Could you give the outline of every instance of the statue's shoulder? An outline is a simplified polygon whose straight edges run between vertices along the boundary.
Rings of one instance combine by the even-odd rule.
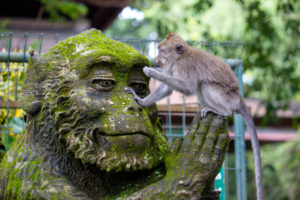
[[[13,147],[8,151],[2,160],[0,164],[0,199],[22,199],[21,196],[32,196],[31,194],[37,184],[39,184],[40,176],[40,168],[39,166],[41,162],[41,158],[38,156],[37,152],[28,145],[18,140]]]

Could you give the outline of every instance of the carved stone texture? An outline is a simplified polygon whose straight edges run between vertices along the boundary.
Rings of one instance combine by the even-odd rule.
[[[107,38],[99,30],[89,30],[65,40],[56,45],[45,54],[32,56],[29,63],[23,92],[21,96],[24,110],[28,113],[27,125],[16,143],[5,156],[0,165],[0,199],[127,199],[218,199],[218,193],[214,191],[213,181],[221,166],[230,141],[225,120],[221,117],[209,115],[205,119],[195,118],[189,133],[185,139],[179,139],[170,147],[162,130],[160,121],[158,117],[156,104],[146,109],[136,103],[132,95],[125,92],[125,87],[132,87],[137,94],[144,98],[150,91],[148,85],[149,80],[143,73],[142,68],[151,64],[146,57],[127,45]]]

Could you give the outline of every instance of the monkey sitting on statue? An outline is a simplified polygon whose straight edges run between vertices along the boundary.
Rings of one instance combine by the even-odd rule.
[[[146,107],[151,105],[157,101],[171,94],[173,89],[186,95],[191,95],[196,94],[200,103],[204,108],[200,111],[200,116],[204,117],[210,112],[223,116],[228,116],[234,113],[238,113],[243,116],[249,132],[250,132],[252,145],[254,154],[256,182],[257,188],[257,199],[262,200],[261,171],[261,162],[259,144],[255,125],[248,109],[239,93],[239,85],[236,77],[229,66],[224,61],[217,57],[202,50],[194,48],[185,43],[181,37],[173,33],[169,33],[166,37],[158,46],[159,52],[155,62],[162,68],[162,73],[156,70],[145,66],[143,70],[147,76],[163,82],[156,90],[144,98],[139,97],[131,88],[127,88],[126,91],[133,94],[134,97],[139,104]]]

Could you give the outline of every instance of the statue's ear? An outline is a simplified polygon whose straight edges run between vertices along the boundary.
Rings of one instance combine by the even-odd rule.
[[[31,52],[31,56],[28,63],[27,70],[25,74],[25,81],[23,85],[23,88],[21,92],[21,103],[24,111],[28,113],[29,115],[33,115],[38,114],[41,108],[42,92],[42,85],[47,76],[47,68],[45,59],[42,56],[38,55],[34,55]]]

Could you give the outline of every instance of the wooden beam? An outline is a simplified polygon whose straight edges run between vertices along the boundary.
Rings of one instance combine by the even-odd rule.
[[[190,113],[188,112],[195,113],[196,113],[196,112],[201,110],[203,108],[200,104],[197,108],[197,104],[186,104],[184,109],[183,104],[171,104],[171,106],[170,107],[172,112],[176,112],[179,113],[183,111],[185,108],[185,112]],[[169,110],[169,105],[164,104],[162,105],[158,105],[158,108],[159,112],[168,112]],[[250,112],[251,112],[251,107],[249,106],[247,106]]]
[[[77,0],[75,1],[87,4],[94,6],[103,7],[124,7],[130,4],[131,2],[131,0]]]
[[[9,102],[1,100],[0,101],[0,109],[8,108],[7,107],[8,105],[9,109],[17,109],[22,108],[21,105],[21,103],[19,102],[9,101]]]
[[[171,106],[170,107],[172,112],[182,112],[185,108],[185,112],[190,112],[194,113],[198,111],[196,110],[201,110],[202,108],[202,106],[199,106],[199,108],[197,108],[197,104],[189,104],[185,105],[185,107],[181,104],[171,104]],[[169,105],[163,104],[165,105],[158,105],[158,110],[161,112],[168,112],[169,110]]]

